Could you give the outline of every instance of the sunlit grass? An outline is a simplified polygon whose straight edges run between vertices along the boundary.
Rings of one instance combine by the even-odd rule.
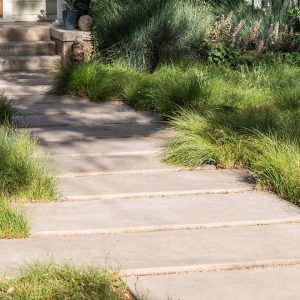
[[[20,275],[12,279],[0,280],[0,298],[4,300],[48,300],[53,299],[92,300],[130,300],[131,298],[126,289],[125,285],[121,280],[118,274],[94,267],[81,268],[77,268],[71,264],[66,264],[62,265],[37,263],[24,269]]]

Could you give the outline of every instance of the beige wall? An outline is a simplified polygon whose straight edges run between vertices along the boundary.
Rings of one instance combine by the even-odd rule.
[[[56,18],[56,1],[58,0],[13,0],[13,16],[16,21],[26,21],[47,20],[55,20]]]

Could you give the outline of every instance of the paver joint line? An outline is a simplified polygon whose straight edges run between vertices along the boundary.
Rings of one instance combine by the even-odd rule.
[[[248,262],[232,264],[213,264],[193,265],[176,267],[154,268],[137,269],[127,270],[121,270],[120,273],[122,277],[127,277],[140,276],[138,277],[147,276],[170,275],[175,274],[183,274],[192,273],[211,272],[234,271],[253,269],[273,268],[280,267],[300,266],[300,258],[294,259],[288,259],[264,261]]]
[[[72,230],[68,231],[64,230],[60,231],[48,231],[32,232],[30,236],[31,238],[35,238],[51,236],[75,236],[98,235],[107,235],[127,233],[155,232],[168,231],[196,230],[212,229],[217,228],[239,227],[260,226],[268,226],[282,224],[300,224],[300,218],[295,219],[286,219],[264,220],[253,221],[231,222],[208,223],[202,224],[191,224],[175,225],[153,226],[126,227],[112,228],[105,228],[81,230]]]

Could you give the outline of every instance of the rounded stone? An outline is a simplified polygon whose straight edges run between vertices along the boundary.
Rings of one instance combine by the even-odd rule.
[[[80,30],[85,31],[90,31],[93,20],[91,16],[87,15],[84,15],[80,17],[78,23],[78,27],[79,25]]]

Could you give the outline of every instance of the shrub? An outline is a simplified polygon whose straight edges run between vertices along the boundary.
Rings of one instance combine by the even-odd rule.
[[[37,300],[52,299],[69,299],[80,300],[84,299],[95,300],[115,300],[130,299],[125,286],[121,281],[118,275],[107,271],[91,267],[83,269],[78,269],[71,265],[66,265],[46,264],[36,263],[22,271],[21,275],[13,279],[9,279],[0,281],[0,298],[4,300],[17,299]]]
[[[94,24],[93,35],[97,45],[97,48],[102,58],[110,61],[121,58],[134,67],[140,69],[149,69],[153,70],[163,60],[186,57],[190,58],[197,56],[197,49],[204,37],[207,29],[212,19],[212,15],[208,7],[202,1],[190,0],[130,0],[126,1],[116,0],[110,1],[93,1],[91,8],[94,20]]]
[[[54,179],[51,175],[47,165],[44,160],[37,156],[37,142],[29,136],[29,134],[24,131],[20,132],[9,126],[0,126],[0,155],[1,159],[0,166],[0,195],[12,198],[10,199],[37,200],[53,200],[56,196],[56,184]]]

